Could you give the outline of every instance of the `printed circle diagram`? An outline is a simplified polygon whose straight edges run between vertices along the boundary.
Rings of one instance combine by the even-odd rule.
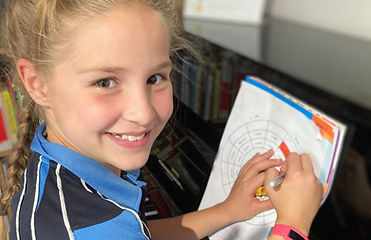
[[[297,152],[302,153],[301,148],[296,138],[290,135],[288,131],[281,125],[271,120],[259,119],[258,116],[253,119],[236,128],[228,137],[222,150],[221,163],[221,172],[223,188],[226,196],[227,197],[230,192],[234,182],[242,166],[258,152],[263,153],[270,149],[274,149],[274,154],[272,158],[286,159],[286,156],[291,152]],[[248,224],[257,225],[265,225],[273,223],[276,219],[276,213],[273,209],[262,213],[251,219],[245,222]]]

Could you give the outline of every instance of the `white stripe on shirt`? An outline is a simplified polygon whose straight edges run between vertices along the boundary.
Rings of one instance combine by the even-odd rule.
[[[37,168],[36,184],[35,189],[34,200],[32,212],[31,219],[30,223],[32,240],[36,240],[35,225],[35,221],[34,223],[35,217],[35,213],[38,201],[39,195],[39,191],[40,173],[40,169],[42,161],[41,158],[42,157],[40,154],[39,162]]]
[[[64,196],[62,186],[62,182],[60,176],[60,170],[61,166],[62,165],[58,164],[56,170],[57,183],[57,187],[59,191],[59,195],[61,208],[63,219],[65,226],[66,229],[68,233],[69,237],[70,240],[74,240],[74,236],[71,228],[67,214],[67,213]]]
[[[16,234],[17,240],[20,240],[19,223],[19,218],[21,205],[25,194],[26,187],[26,183],[27,169],[25,169],[24,174],[24,179],[23,188],[20,197],[19,202],[17,207],[16,216],[15,223],[16,221]]]

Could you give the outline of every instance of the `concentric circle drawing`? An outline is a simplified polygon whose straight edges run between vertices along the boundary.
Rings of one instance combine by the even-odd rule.
[[[279,124],[271,120],[259,119],[259,115],[251,118],[248,122],[236,128],[228,138],[222,150],[221,172],[223,188],[226,196],[228,195],[238,174],[241,167],[258,152],[263,153],[270,149],[274,150],[274,158],[286,159],[286,156],[291,152],[302,152],[297,140]],[[265,225],[273,223],[276,219],[276,213],[273,209],[262,213],[251,219],[245,222],[248,224],[257,225]]]

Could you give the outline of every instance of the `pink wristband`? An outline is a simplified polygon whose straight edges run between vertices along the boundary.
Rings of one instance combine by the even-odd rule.
[[[290,226],[285,225],[281,224],[276,224],[272,229],[269,235],[277,235],[281,236],[286,240],[309,240],[307,237],[298,230]]]

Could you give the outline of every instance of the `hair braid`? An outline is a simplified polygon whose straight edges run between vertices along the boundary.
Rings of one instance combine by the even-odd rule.
[[[3,193],[1,197],[1,205],[6,209],[10,202],[12,197],[20,188],[21,181],[21,177],[23,173],[27,166],[28,160],[31,156],[32,152],[30,148],[31,143],[36,129],[39,123],[37,111],[36,104],[31,100],[26,107],[22,110],[21,119],[21,123],[19,127],[18,135],[18,139],[14,146],[11,154],[8,159],[8,168],[7,172],[8,180],[7,186]]]

